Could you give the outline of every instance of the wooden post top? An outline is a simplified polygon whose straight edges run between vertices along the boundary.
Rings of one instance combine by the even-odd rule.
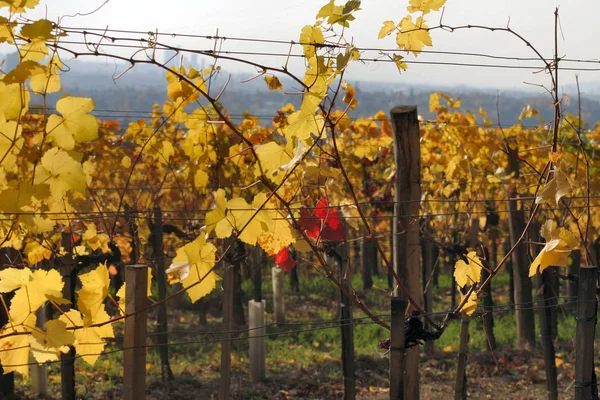
[[[401,106],[396,106],[394,107],[390,110],[390,114],[394,115],[395,114],[401,114],[405,113],[416,112],[417,110],[417,106],[415,105],[399,105]]]
[[[136,264],[132,265],[128,265],[127,264],[126,269],[139,269],[148,268],[148,266],[144,264]]]

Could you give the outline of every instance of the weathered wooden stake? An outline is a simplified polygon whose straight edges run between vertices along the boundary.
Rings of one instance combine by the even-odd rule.
[[[354,338],[353,331],[351,302],[344,292],[340,290],[340,318],[342,346],[342,362],[344,381],[344,400],[354,400],[356,396],[355,365]],[[341,256],[339,260],[337,260],[339,281],[347,288],[349,287],[345,276],[348,266],[348,257],[349,247],[346,241],[340,250]]]
[[[275,323],[280,324],[285,323],[285,306],[284,287],[284,283],[285,271],[275,265],[272,269],[273,300],[274,304],[274,317]]]
[[[535,326],[532,322],[534,318],[533,308],[528,305],[533,304],[532,291],[533,287],[531,279],[528,274],[530,262],[527,253],[527,247],[525,243],[521,243],[512,254],[513,266],[515,308],[516,312],[517,338],[520,346],[528,348],[535,348]],[[526,227],[525,216],[523,208],[519,206],[517,198],[519,194],[515,183],[512,183],[507,192],[507,203],[509,214],[509,228],[512,247],[515,244],[524,232]],[[518,148],[516,145],[508,145],[509,159],[509,173],[513,173],[513,180],[516,182],[520,175],[520,161],[518,153]]]
[[[360,242],[361,242],[361,265],[363,290],[369,289],[373,287],[373,283],[372,276],[373,272],[376,268],[375,264],[377,263],[377,251],[375,239],[363,237]]]
[[[166,285],[165,262],[165,258],[163,250],[163,236],[162,213],[159,206],[155,206],[154,211],[154,221],[152,234],[153,238],[152,247],[153,245],[153,255],[156,268],[156,279],[158,287],[158,297],[160,303],[166,296]],[[168,333],[167,306],[167,302],[161,302],[158,308],[157,317],[157,342],[159,345],[158,349],[160,354],[161,364],[161,376],[162,380],[171,380],[174,378],[170,366],[168,352]]]
[[[459,348],[457,368],[457,373],[455,385],[455,391],[454,400],[463,400],[467,399],[467,378],[466,371],[468,351],[469,331],[469,327],[470,317],[463,313],[461,321],[460,341]]]
[[[577,291],[579,271],[581,263],[581,250],[573,250],[571,253],[571,259],[572,261],[568,268],[568,274],[573,278],[567,282],[567,302],[572,303],[567,306],[567,309],[572,310],[576,310]]]
[[[125,269],[126,291],[126,296],[125,313],[129,316],[125,319],[124,358],[124,400],[137,400],[145,398],[146,353],[147,319],[147,301],[148,267],[145,265],[128,265]]]
[[[404,379],[404,359],[406,350],[405,347],[405,314],[408,302],[404,297],[391,297],[391,328],[389,373],[390,385],[390,400],[405,400]]]
[[[231,332],[233,324],[233,304],[235,271],[233,266],[229,265],[225,271],[223,279],[223,287],[224,291],[223,298],[223,322],[222,326],[223,332],[223,340],[221,344],[220,386],[219,400],[228,400],[230,397],[231,371],[230,372],[231,360],[232,336]]]
[[[459,350],[458,357],[454,400],[466,400],[467,396],[467,376],[466,372],[468,352],[469,330],[470,317],[466,313],[462,313],[461,326]],[[479,243],[478,235],[480,227],[479,226],[479,218],[472,218],[471,220],[469,234],[469,247],[474,250],[477,250]]]
[[[48,373],[46,364],[39,365],[35,364],[30,367],[31,381],[31,389],[33,394],[37,396],[45,397],[47,393]],[[47,322],[47,311],[46,304],[36,311],[37,319],[36,324],[38,328],[43,328],[45,323]],[[30,352],[30,362],[35,363],[36,361],[32,354]]]
[[[266,333],[265,322],[265,300],[258,301],[250,300],[248,305],[249,315],[249,350],[250,372],[250,379],[253,381],[260,381],[265,379],[266,375],[266,369],[265,365],[266,357],[266,346],[265,337]]]
[[[435,261],[434,252],[434,244],[431,238],[431,227],[429,221],[424,221],[424,227],[421,238],[422,260],[423,268],[422,281],[422,285],[424,292],[424,309],[426,313],[431,313],[433,310],[433,302],[434,298],[433,293],[434,286],[432,280],[432,274]],[[432,356],[434,352],[434,341],[428,341],[423,344],[425,355]],[[431,327],[428,321],[425,321],[425,328],[429,330]]]
[[[74,275],[72,252],[72,234],[63,232],[61,244],[65,251],[66,255],[58,259],[58,268],[63,278],[64,284],[62,291],[63,298],[72,302],[74,299],[76,277]],[[69,346],[69,351],[66,353],[61,353],[61,391],[63,400],[75,400],[76,396],[75,383],[75,358],[76,354],[74,346]],[[62,305],[62,310],[66,312],[70,310],[71,305]]]
[[[598,268],[595,266],[580,266],[577,306],[576,351],[575,378],[575,400],[586,400],[593,399],[594,391],[597,396],[597,390],[594,369],[594,347],[595,331],[597,320],[597,311],[596,288],[598,276]]]
[[[394,137],[394,157],[396,168],[396,176],[394,202],[394,222],[393,227],[394,243],[394,269],[402,282],[406,287],[409,293],[402,293],[398,287],[395,291],[394,296],[408,296],[421,307],[423,303],[422,296],[419,233],[419,218],[421,196],[420,145],[420,137],[417,106],[397,106],[390,111],[393,123]],[[405,368],[406,368],[404,393],[405,399],[419,399],[419,348],[416,346],[406,350]]]
[[[547,268],[541,273],[537,273],[535,278],[536,286],[537,313],[539,318],[540,334],[543,353],[546,378],[547,398],[550,400],[558,400],[557,372],[551,322],[552,316],[551,308],[555,305],[550,296],[551,292],[548,288],[550,281],[551,268]],[[532,223],[530,229],[530,237],[532,242],[541,242],[540,227],[540,223]],[[541,245],[532,244],[531,246],[534,257],[538,255],[541,250]]]
[[[490,280],[482,292],[484,296],[483,301],[484,316],[483,321],[485,331],[489,347],[492,351],[496,349],[496,341],[494,331],[494,317],[493,312],[494,304],[492,296],[493,293],[492,288],[492,281]],[[498,231],[497,226],[488,227],[489,233],[489,238],[491,242],[491,252],[490,261],[488,265],[491,268],[496,268],[497,264],[497,245]],[[481,283],[485,282],[489,276],[489,270],[483,269],[481,272]]]

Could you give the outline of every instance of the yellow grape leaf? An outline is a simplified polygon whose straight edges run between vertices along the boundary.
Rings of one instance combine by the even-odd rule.
[[[114,337],[112,326],[110,323],[99,327],[90,327],[89,324],[86,326],[80,312],[76,310],[70,310],[59,317],[59,320],[65,323],[68,328],[80,327],[72,331],[75,338],[74,344],[77,354],[90,365],[94,364],[104,349],[105,345],[105,338]],[[104,309],[97,313],[97,317],[92,323],[97,324],[102,323],[110,320],[110,318]]]
[[[27,113],[30,97],[29,92],[23,87],[17,83],[11,84],[6,84],[0,81],[0,115],[4,115],[5,120],[15,120],[21,115]]]
[[[303,141],[296,140],[296,146],[294,151],[293,156],[289,162],[281,166],[276,170],[281,171],[285,171],[289,170],[299,163],[306,152],[307,148]]]
[[[445,346],[442,350],[444,352],[452,352],[453,350],[453,346],[451,345],[447,345],[449,346]]]
[[[424,46],[432,46],[432,42],[430,34],[427,29],[429,28],[424,22],[422,17],[418,17],[415,24],[413,21],[412,16],[405,16],[400,23],[401,30],[397,33],[396,42],[399,48],[417,55],[417,53],[421,51]]]
[[[21,62],[28,61],[32,61],[36,62],[40,61],[46,57],[49,53],[48,48],[44,39],[33,39],[32,41],[23,45],[19,47],[19,51],[21,58]]]
[[[58,356],[60,352],[68,352],[68,346],[73,344],[75,340],[73,333],[67,330],[65,322],[58,320],[51,320],[45,323],[45,332],[38,329],[33,330],[30,338],[31,350],[34,357],[38,363],[58,360]]]
[[[11,186],[0,193],[0,210],[1,210],[7,213],[17,213],[35,205],[40,199],[45,199],[50,196],[50,191],[48,185],[32,185],[26,182],[11,182]]]
[[[477,297],[475,293],[476,292],[471,292],[468,296],[468,297],[462,308],[461,308],[460,312],[464,313],[469,316],[473,314],[477,307]],[[461,293],[461,299],[459,304],[462,304],[466,296]]]
[[[130,157],[126,155],[121,159],[121,164],[125,169],[129,169],[131,167],[132,163],[132,161]]]
[[[31,39],[39,39],[48,40],[54,38],[54,35],[51,33],[54,28],[54,24],[50,21],[45,19],[41,19],[32,23],[23,25],[20,32],[20,35],[26,38]]]
[[[307,25],[302,28],[300,37],[300,41],[303,47],[305,57],[310,58],[314,57],[316,53],[316,49],[319,44],[323,44],[325,41],[323,34],[320,27],[317,26]]]
[[[555,363],[556,367],[559,367],[564,364],[564,360],[558,357],[555,358]]]
[[[81,193],[85,192],[86,188],[86,177],[83,171],[81,164],[74,159],[65,151],[56,148],[52,148],[44,154],[41,160],[41,166],[44,168],[39,168],[35,181],[36,184],[43,183],[50,185],[51,194],[55,201],[61,202],[66,193],[70,190],[74,190]]]
[[[6,7],[10,7],[10,13],[22,13],[26,11],[25,9],[27,8],[31,9],[38,5],[40,0],[4,0],[0,2],[0,9]]]
[[[309,96],[305,95],[301,107],[307,113],[314,114],[318,109],[319,103],[326,97],[328,88],[336,76],[336,70],[332,69],[333,62],[332,60],[328,60],[326,65],[324,56],[316,56],[307,60],[307,67],[303,81],[307,87]]]
[[[5,293],[17,289],[11,302],[9,312],[11,321],[16,324],[26,321],[29,316],[34,313],[49,299],[56,300],[60,303],[63,301],[61,292],[64,285],[60,273],[56,270],[37,270],[33,272],[28,268],[21,270],[13,268],[8,268],[0,272],[0,292]],[[9,277],[14,274],[16,277]],[[24,278],[28,281],[23,282]]]
[[[254,147],[261,167],[265,175],[271,180],[276,183],[280,183],[284,175],[285,174],[278,174],[279,168],[289,163],[292,159],[285,147],[281,146],[274,142],[269,142]],[[255,168],[255,173],[257,176],[261,173],[258,165]]]
[[[358,11],[360,6],[360,1],[355,0],[347,1],[344,6],[335,6],[335,0],[330,0],[330,2],[321,8],[318,13],[316,17],[318,19],[323,19],[327,18],[327,24],[338,24],[345,27],[349,26],[348,22],[353,20],[356,18],[351,14],[355,11]]]
[[[258,243],[265,252],[270,255],[274,255],[290,245],[296,242],[296,240],[292,232],[292,228],[290,222],[278,212],[273,212],[272,217],[272,223],[268,230],[263,230],[263,231],[258,238]]]
[[[82,241],[94,251],[100,249],[103,253],[107,253],[111,250],[108,245],[110,239],[108,235],[104,233],[98,234],[96,224],[93,222],[89,223],[84,223],[86,227],[86,231],[82,234]]]
[[[394,53],[391,57],[393,62],[394,62],[399,71],[400,72],[405,71],[408,69],[408,65],[403,61],[404,57],[398,54]]]
[[[171,142],[170,142],[166,140],[162,142],[162,157],[159,158],[161,163],[163,163],[168,164],[170,157],[174,155],[175,151],[175,150]]]
[[[87,273],[79,275],[79,278],[82,284],[82,288],[76,292],[78,295],[77,304],[79,311],[83,314],[87,324],[89,325],[91,321],[95,318],[97,314],[103,307],[103,300],[107,297],[109,284],[110,282],[108,269],[105,264],[100,264],[97,268]]]
[[[41,73],[33,75],[30,81],[30,86],[33,92],[38,94],[43,93],[54,93],[60,91],[61,87],[60,78],[57,71],[63,69],[63,65],[58,56],[56,54],[45,67]]]
[[[38,263],[44,260],[50,260],[53,254],[52,249],[34,240],[27,243],[25,247],[25,252],[27,255],[27,260],[30,265]]]
[[[226,218],[226,209],[227,203],[226,194],[223,189],[218,189],[215,195],[215,208],[207,213],[205,218],[206,228],[206,233],[208,234],[214,230],[218,238],[227,238],[232,234],[233,228]]]
[[[48,120],[46,131],[59,146],[67,150],[72,150],[74,146],[75,142],[85,142],[94,140],[98,138],[98,124],[95,116],[88,114],[94,109],[95,105],[94,101],[89,98],[66,96],[57,101],[56,110],[61,113],[62,117],[55,115],[51,115]]]
[[[467,263],[461,259],[458,260],[455,265],[454,276],[457,283],[461,288],[475,284],[479,282],[481,278],[481,271],[483,267],[474,250],[466,255],[468,262]]]
[[[558,238],[548,241],[542,250],[533,262],[530,268],[529,275],[530,277],[535,275],[539,268],[540,273],[549,266],[567,266],[569,263],[569,256],[572,249],[568,248],[566,245],[561,239]]]
[[[258,238],[263,232],[268,230],[272,222],[267,212],[263,210],[257,212],[258,207],[262,204],[260,201],[255,202],[260,204],[249,204],[242,198],[234,198],[227,202],[227,217],[231,225],[239,232],[238,239],[250,245],[255,245]]]
[[[342,101],[349,106],[350,109],[355,109],[358,104],[358,102],[355,97],[356,93],[356,90],[352,87],[350,83],[346,82],[343,82],[341,86],[342,89],[346,91],[342,100]]]
[[[530,267],[529,276],[533,276],[539,271],[540,273],[550,266],[568,266],[570,262],[569,258],[571,251],[579,247],[579,245],[574,235],[569,231],[562,227],[558,228],[557,224],[552,220],[547,220],[541,230],[541,235],[546,239],[546,243],[544,247],[537,256]]]
[[[436,11],[440,9],[446,2],[446,0],[410,0],[409,6],[407,6],[407,10],[412,13],[416,12],[420,12],[424,15],[432,11]]]
[[[35,326],[36,322],[36,318],[35,314],[31,314],[23,325],[14,325],[8,324],[0,332],[0,336],[7,336],[0,339],[0,362],[2,366],[4,375],[10,372],[17,372],[25,378],[28,378],[29,368],[29,358],[30,352],[29,335],[23,333],[30,333]]]
[[[283,88],[282,84],[276,76],[271,76],[267,75],[264,79],[267,84],[269,90],[282,90]]]
[[[24,83],[33,76],[36,76],[44,73],[45,68],[36,62],[28,60],[18,64],[14,69],[3,76],[2,81],[7,84],[19,83],[20,84]]]
[[[562,197],[570,195],[574,187],[574,185],[567,173],[563,171],[559,165],[555,165],[553,169],[553,177],[538,193],[535,203],[539,204],[544,202],[552,205],[557,206]]]
[[[167,94],[170,100],[175,102],[179,100],[188,103],[198,99],[199,93],[198,89],[205,93],[207,92],[204,79],[200,76],[198,76],[198,72],[191,67],[187,74],[184,67],[171,67],[171,69],[165,73],[168,84],[167,89]],[[191,84],[182,79],[177,75],[187,76],[194,85]]]
[[[17,121],[6,121],[0,115],[0,156],[2,159],[2,165],[9,170],[16,165],[16,152],[20,151],[23,142],[22,133],[23,124],[18,124]]]
[[[288,141],[294,142],[294,138],[304,141],[306,144],[311,145],[313,141],[311,134],[319,137],[324,130],[324,118],[320,115],[315,115],[318,109],[322,99],[319,92],[316,94],[312,92],[313,89],[317,90],[315,85],[309,93],[305,93],[300,110],[299,110],[288,116],[288,121],[289,125],[283,131],[285,136]],[[322,85],[326,91],[327,84]]]
[[[28,268],[21,269],[13,268],[8,268],[0,271],[0,293],[7,293],[26,285],[31,281],[32,275],[31,270]]]
[[[216,287],[216,281],[220,279],[216,273],[211,270],[215,264],[216,247],[210,243],[206,243],[206,235],[202,231],[200,236],[192,242],[177,250],[176,256],[173,260],[173,262],[167,271],[171,283],[173,283],[181,281],[189,296],[192,302],[194,302],[207,295]]]
[[[10,21],[5,17],[0,16],[0,44],[5,42],[10,44],[14,44],[14,36],[15,38],[14,29],[18,24],[17,21]],[[2,6],[2,2],[0,2],[0,9]]]
[[[207,185],[209,180],[209,176],[204,170],[198,169],[194,175],[194,186],[197,188],[205,188]]]
[[[384,20],[383,26],[380,30],[378,36],[379,40],[387,36],[393,31],[396,29],[396,25],[393,21],[389,20],[385,21]]]

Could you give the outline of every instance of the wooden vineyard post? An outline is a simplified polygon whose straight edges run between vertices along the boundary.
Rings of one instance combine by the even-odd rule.
[[[219,400],[228,400],[230,396],[231,370],[230,372],[231,362],[232,335],[231,332],[233,324],[233,304],[235,271],[233,266],[227,264],[223,279],[224,298],[223,299],[223,340],[221,344],[220,385]]]
[[[469,330],[470,316],[462,312],[459,350],[457,366],[457,373],[455,387],[455,400],[467,400],[467,377],[466,372],[468,352]],[[477,250],[479,243],[478,235],[479,233],[479,218],[472,218],[470,223],[469,240],[469,247],[473,250]]]
[[[417,106],[398,106],[390,110],[394,134],[394,157],[396,170],[395,193],[394,197],[393,250],[394,256],[393,261],[394,269],[409,293],[403,293],[398,286],[394,292],[394,296],[400,296],[408,299],[408,296],[421,307],[423,303],[422,296],[419,233],[419,216],[421,196],[420,146],[420,136],[417,110]],[[405,376],[404,395],[408,399],[419,399],[419,347],[416,346],[406,350],[405,366],[406,372]]]
[[[284,281],[285,271],[278,266],[274,266],[272,269],[273,300],[274,304],[274,319],[276,324],[281,324],[285,323],[285,308],[284,285]]]
[[[578,294],[577,289],[579,272],[581,263],[581,250],[573,250],[571,253],[571,259],[572,261],[568,268],[568,273],[571,278],[567,283],[567,300],[568,304],[567,309],[572,310],[576,310],[576,302]]]
[[[431,239],[431,228],[429,220],[424,220],[424,228],[422,232],[421,244],[422,250],[422,258],[423,268],[422,283],[424,294],[424,309],[427,314],[433,312],[433,289],[432,274],[435,262],[434,247],[434,243]],[[434,341],[426,341],[424,345],[424,351],[426,355],[431,356],[434,352]],[[425,329],[431,329],[429,322],[425,320]]]
[[[266,302],[262,298],[261,282],[262,280],[262,262],[263,260],[261,247],[256,246],[251,250],[252,269],[254,289],[254,298],[250,300],[248,305],[249,321],[249,343],[250,379],[253,381],[259,381],[265,379],[266,375],[266,368],[265,364],[266,358],[266,346],[265,337],[266,331],[264,314]]]
[[[354,341],[352,317],[351,302],[344,292],[340,290],[340,316],[342,347],[342,362],[344,381],[344,400],[354,400],[356,396],[355,367],[354,352]],[[339,281],[347,287],[347,284],[344,276],[347,271],[343,271],[348,268],[348,257],[349,247],[347,241],[341,247],[341,258],[337,260]]]
[[[390,358],[389,368],[390,390],[390,400],[402,400],[405,398],[404,393],[404,361],[406,349],[405,348],[405,313],[408,303],[406,299],[402,297],[391,297],[391,321]]]
[[[126,291],[126,296],[125,312],[127,316],[125,320],[124,357],[124,400],[136,400],[145,398],[146,353],[147,319],[147,301],[148,267],[145,265],[128,265],[125,269]]]
[[[377,259],[377,251],[375,239],[371,238],[363,237],[361,240],[361,260],[362,282],[364,290],[372,288],[373,284],[372,275],[376,267]]]
[[[550,280],[551,266],[542,272],[538,272],[535,277],[536,283],[536,290],[537,310],[539,321],[541,341],[544,359],[544,365],[546,377],[547,398],[550,400],[558,400],[557,371],[551,321],[553,302],[550,297],[551,291],[546,289],[550,284]],[[540,228],[540,224],[533,222],[530,228],[530,237],[532,242],[537,243],[541,242]],[[534,258],[538,255],[541,250],[541,245],[532,245]]]
[[[72,237],[71,233],[62,233],[62,246],[65,251],[66,255],[58,259],[58,268],[61,273],[64,283],[62,291],[63,297],[71,302],[74,300],[75,290],[75,279],[73,266],[72,249]],[[76,397],[75,382],[75,358],[76,354],[74,346],[69,346],[69,352],[60,354],[61,376],[61,391],[63,400],[74,400]],[[66,312],[70,310],[70,305],[62,305],[62,310]]]
[[[532,322],[534,318],[533,308],[528,305],[533,304],[532,287],[532,281],[528,274],[530,262],[527,253],[527,248],[525,243],[521,243],[512,254],[512,262],[514,282],[514,295],[517,325],[517,338],[520,346],[530,348],[534,348],[535,344],[535,326]],[[507,201],[509,216],[509,226],[511,245],[515,244],[524,232],[526,226],[524,210],[520,207],[517,199],[519,196],[516,185],[519,178],[520,164],[518,153],[518,148],[515,144],[508,146],[509,158],[509,173],[513,173],[513,183],[511,183],[507,192]]]
[[[45,397],[47,393],[48,373],[46,364],[38,365],[32,353],[30,353],[30,361],[32,364],[30,369],[31,379],[31,392],[37,397]],[[43,305],[36,313],[37,318],[36,325],[39,328],[43,328],[45,323],[47,322],[47,306]]]
[[[597,320],[597,311],[596,288],[598,276],[598,268],[595,266],[581,266],[580,270],[577,305],[576,348],[575,379],[575,400],[586,400],[593,399],[593,393],[597,394],[596,377],[594,371],[594,343],[595,331]]]
[[[154,220],[152,236],[153,255],[156,269],[156,277],[158,288],[158,299],[160,303],[166,296],[166,285],[165,262],[165,258],[163,250],[163,236],[162,213],[159,206],[155,206],[154,211]],[[174,377],[169,363],[168,350],[168,335],[167,306],[166,302],[162,302],[158,307],[157,318],[157,339],[159,352],[161,361],[161,376],[162,380],[172,380]]]
[[[488,345],[492,351],[496,349],[497,346],[494,331],[494,316],[493,312],[494,304],[492,294],[493,295],[491,279],[483,289],[483,307],[484,313],[482,318],[483,320],[484,331],[487,338]],[[488,264],[489,269],[483,268],[481,272],[481,283],[485,282],[488,278],[490,273],[490,269],[494,269],[497,267],[498,253],[498,248],[497,243],[499,231],[498,228],[498,221],[492,221],[493,219],[488,212],[487,224],[487,228],[491,244],[490,257],[490,261]]]
[[[344,384],[344,400],[352,400],[356,397],[355,374],[354,349],[354,343],[351,304],[350,300],[344,291],[340,290],[339,301],[339,313],[341,334],[342,350],[342,355],[341,353]],[[340,248],[339,252],[335,247],[325,256],[325,260],[333,271],[337,270],[339,283],[348,289],[347,281],[345,278],[345,274],[350,272],[345,270],[348,266],[348,259],[347,255],[349,249],[347,241]]]
[[[455,385],[455,391],[454,400],[467,400],[467,381],[466,370],[468,353],[469,327],[470,317],[465,314],[462,314],[461,323],[460,339],[457,368],[457,373]]]

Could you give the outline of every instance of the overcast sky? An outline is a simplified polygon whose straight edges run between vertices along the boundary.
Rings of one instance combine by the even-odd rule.
[[[304,25],[313,23],[316,13],[328,0],[277,1],[257,0],[180,0],[176,1],[142,0],[111,0],[93,15],[63,19],[63,26],[121,29],[211,35],[219,28],[219,34],[225,36],[288,40],[298,40],[300,30]],[[562,34],[559,39],[560,57],[600,60],[600,48],[596,41],[600,36],[600,25],[597,21],[600,10],[600,0],[447,0],[443,21],[447,25],[474,24],[503,27],[510,21],[510,27],[530,41],[546,57],[552,57],[554,42],[554,8],[559,7]],[[548,77],[530,70],[517,70],[412,64],[408,71],[400,75],[392,63],[368,63],[364,65],[353,65],[348,73],[350,79],[387,81],[416,84],[421,83],[474,86],[478,87],[528,89],[524,82],[548,84]],[[469,30],[451,33],[439,30],[433,32],[433,50],[444,51],[485,53],[501,56],[531,57],[535,55],[521,42],[507,33]],[[395,47],[394,35],[378,41],[377,35],[383,21],[391,19],[397,22],[406,14],[407,0],[365,0],[346,34],[359,47]],[[89,12],[102,4],[104,0],[42,0],[34,15],[41,18],[46,12],[50,20],[69,14]],[[493,64],[534,65],[530,63],[450,55],[431,54],[418,56],[417,60]],[[223,46],[224,50],[249,51],[288,52],[288,46],[260,45],[244,42],[227,41]],[[577,72],[583,85],[600,81],[600,71],[564,72],[561,77],[561,84],[571,84]],[[205,49],[213,47],[208,40],[164,37],[164,41],[170,44]],[[273,58],[254,58],[270,65],[281,66],[285,60]],[[438,24],[441,13],[427,15],[429,25]],[[600,68],[600,64],[580,64],[568,66],[586,68]],[[230,70],[237,67],[226,65]]]

